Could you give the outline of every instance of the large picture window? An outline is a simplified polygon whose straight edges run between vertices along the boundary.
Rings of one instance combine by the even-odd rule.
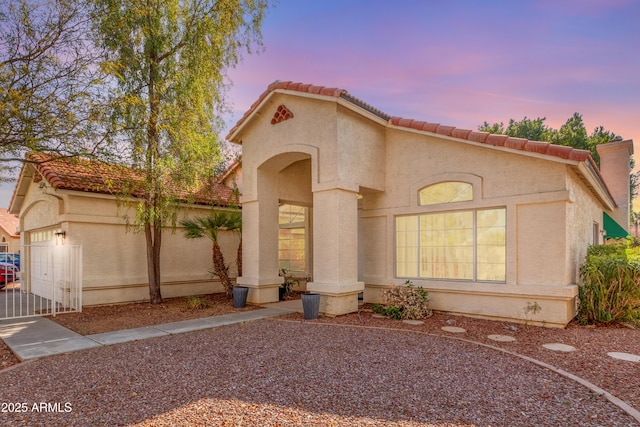
[[[506,209],[496,208],[401,216],[396,218],[396,275],[402,278],[414,278],[504,282],[506,277]]]

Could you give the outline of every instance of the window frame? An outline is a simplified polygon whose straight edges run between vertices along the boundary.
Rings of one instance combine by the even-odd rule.
[[[447,205],[453,203],[460,203],[472,201],[474,200],[474,187],[472,183],[466,181],[460,180],[447,180],[434,183],[423,187],[418,190],[418,194],[417,198],[419,206],[424,206]],[[465,186],[464,193],[469,192],[468,198],[438,202],[430,203],[422,201],[423,192],[427,190],[436,188],[437,187],[444,187],[443,194],[446,199],[447,191],[447,186],[451,185],[454,184],[464,184]]]
[[[304,209],[304,219],[301,221],[282,223],[278,219],[278,254],[277,258],[278,264],[278,270],[282,271],[280,253],[281,250],[280,245],[280,230],[283,229],[291,230],[296,229],[300,229],[304,230],[304,269],[302,270],[287,269],[287,271],[296,274],[307,275],[309,271],[310,255],[310,220],[309,216],[311,211],[310,207],[288,202],[280,202],[278,209],[279,213],[282,206],[293,206]],[[289,264],[291,264],[291,258],[289,258]]]
[[[485,207],[474,209],[469,209],[419,213],[394,216],[394,276],[398,279],[431,280],[438,281],[452,281],[468,283],[506,283],[507,271],[507,210],[505,206],[498,206],[494,207]],[[432,215],[444,215],[448,213],[464,213],[467,212],[472,213],[472,242],[471,247],[472,253],[472,278],[468,279],[463,278],[435,277],[422,276],[420,271],[423,246],[420,240],[420,230],[421,217]],[[504,216],[504,243],[503,247],[504,253],[504,262],[503,279],[499,280],[494,280],[478,279],[478,221],[477,216],[478,212],[487,211],[502,211]],[[399,275],[398,247],[398,218],[415,217],[418,223],[418,227],[415,238],[417,243],[416,264],[416,275]]]

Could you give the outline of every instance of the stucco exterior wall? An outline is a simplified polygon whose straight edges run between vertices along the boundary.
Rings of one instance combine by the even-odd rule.
[[[0,244],[2,244],[3,250],[6,248],[6,252],[15,253],[20,253],[20,237],[14,237],[10,234],[6,233],[2,230],[0,230]]]
[[[46,193],[33,184],[26,196],[23,204],[23,208],[19,216],[21,233],[49,227],[60,223],[59,213],[63,210],[63,202],[61,198]]]
[[[568,261],[572,267],[571,274],[574,283],[579,283],[579,267],[584,263],[588,247],[594,244],[603,244],[603,207],[594,196],[591,192],[587,191],[576,172],[569,168],[567,175],[567,181],[568,187],[572,195],[573,203],[568,204],[567,237],[569,243],[567,253]],[[594,226],[597,226],[597,242],[594,238]]]
[[[254,201],[258,193],[258,169],[266,161],[284,153],[301,153],[300,157],[289,156],[281,162],[275,162],[269,167],[278,172],[296,161],[302,160],[312,155],[321,158],[324,166],[319,171],[312,163],[314,182],[330,182],[338,180],[337,149],[337,114],[335,105],[316,100],[302,100],[292,97],[274,96],[261,109],[264,120],[253,121],[246,127],[243,142],[243,188],[242,201]],[[293,113],[294,118],[272,125],[270,122],[271,116],[282,102]]]
[[[381,191],[385,189],[386,168],[385,155],[386,151],[385,130],[382,126],[378,126],[347,109],[343,107],[338,109],[337,121],[338,125],[337,147],[338,151],[338,177],[340,181],[357,185],[361,187],[361,192],[367,192],[373,190]]]
[[[575,309],[577,267],[594,235],[593,222],[601,223],[603,205],[612,205],[608,193],[581,154],[570,158],[567,150],[537,151],[534,143],[530,149],[509,148],[431,133],[396,124],[366,106],[355,102],[355,106],[342,98],[283,90],[270,93],[256,104],[233,131],[231,139],[243,145],[243,192],[244,276],[238,280],[250,287],[249,300],[255,302],[272,301],[281,279],[277,277],[277,207],[280,202],[311,203],[313,215],[313,278],[307,288],[322,295],[320,311],[331,315],[353,311],[354,294],[364,289],[364,302],[382,302],[382,291],[393,284],[400,285],[408,278],[396,278],[395,229],[397,216],[441,212],[501,208],[506,212],[506,276],[504,282],[410,279],[429,291],[432,308],[436,310],[551,326],[564,326],[574,317]],[[417,194],[423,187],[446,181],[463,181],[473,185],[473,200],[420,207]],[[285,106],[291,113],[285,121],[273,114],[279,106]]]
[[[38,230],[54,227],[62,229],[65,233],[65,245],[82,245],[83,305],[93,305],[148,300],[149,296],[148,287],[145,238],[144,233],[136,233],[128,229],[127,222],[123,217],[127,212],[132,213],[132,208],[124,205],[119,206],[113,196],[54,190],[49,188],[44,191],[33,183],[27,192],[20,217],[22,235],[26,236],[26,245],[30,234]],[[168,227],[163,234],[161,262],[162,297],[169,297],[219,292],[223,291],[221,284],[212,274],[211,243],[209,239],[186,239],[181,228],[175,229]],[[225,232],[220,236],[221,246],[232,277],[236,276],[235,262],[239,237],[237,233]],[[210,207],[191,207],[180,212],[179,219],[190,216],[205,216],[210,212]]]
[[[579,214],[570,208],[574,203],[571,183],[580,187],[579,196],[587,199],[591,206],[596,204],[589,192],[569,178],[567,165],[528,155],[402,130],[390,130],[387,136],[385,191],[366,194],[362,197],[359,224],[360,235],[359,264],[360,279],[366,283],[365,302],[381,302],[381,291],[391,284],[401,284],[405,281],[395,277],[395,217],[399,215],[496,207],[504,207],[507,213],[506,250],[507,262],[505,283],[490,283],[438,280],[413,279],[414,284],[425,287],[431,292],[432,308],[487,317],[518,319],[531,322],[538,316],[548,324],[564,325],[573,317],[575,302],[575,246],[582,244],[582,240],[576,239],[567,226],[570,216]],[[474,201],[419,207],[417,192],[428,185],[451,180],[464,181],[474,184]],[[534,302],[542,307],[543,315],[524,310]]]
[[[255,170],[268,160],[282,153],[290,153],[298,151],[314,158],[314,162],[322,162],[322,168],[318,168],[311,164],[312,174],[311,192],[320,184],[337,183],[344,186],[361,186],[369,189],[380,190],[384,188],[385,129],[381,126],[376,126],[336,104],[324,102],[319,99],[300,99],[276,94],[260,109],[266,120],[252,121],[243,131],[243,200],[252,200],[257,190]],[[281,103],[293,113],[294,118],[271,125],[269,118]],[[272,166],[280,171],[291,163],[285,163]]]
[[[617,206],[616,210],[608,213],[626,230],[629,231],[630,223],[630,183],[629,176],[631,169],[629,158],[634,152],[632,140],[626,140],[624,141],[617,141],[606,144],[601,144],[596,147],[600,158],[600,163],[601,167],[600,172]]]
[[[312,203],[311,179],[312,175],[310,158],[293,163],[287,167],[278,174],[278,198],[283,201],[290,203],[298,204],[311,207]]]

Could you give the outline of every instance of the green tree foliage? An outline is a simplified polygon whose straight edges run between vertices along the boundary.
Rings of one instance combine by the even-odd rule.
[[[557,132],[552,134],[553,139],[550,141],[560,145],[569,146],[574,148],[592,151],[592,155],[596,154],[595,145],[590,144],[589,138],[581,115],[575,112],[560,128]]]
[[[152,303],[160,303],[160,251],[163,226],[176,220],[176,190],[196,189],[205,182],[220,154],[217,135],[220,125],[219,114],[224,108],[225,71],[239,62],[239,52],[261,42],[260,27],[269,0],[91,0],[95,40],[105,55],[100,66],[112,79],[109,89],[113,104],[111,123],[123,148],[127,148],[136,165],[145,171],[145,197],[137,205],[136,224],[146,235],[150,299]]]
[[[505,130],[503,123],[499,123],[490,124],[486,121],[477,128],[481,131],[507,135],[537,141],[543,141],[552,143],[590,151],[594,160],[599,166],[599,157],[595,147],[600,144],[622,139],[621,137],[612,132],[608,131],[602,126],[596,127],[590,135],[587,131],[583,121],[582,115],[576,112],[558,129],[554,129],[545,125],[546,117],[537,118],[533,120],[526,117],[519,121],[511,119]]]
[[[38,1],[32,0],[4,0],[0,5],[0,166],[4,170],[1,179],[8,180],[8,173],[16,161],[23,161],[27,152],[32,151],[47,152],[60,157],[104,154],[108,137],[101,124],[104,118],[103,98],[98,86],[101,82],[101,74],[96,66],[96,53],[86,35],[89,27],[89,16],[81,1],[59,0]]]

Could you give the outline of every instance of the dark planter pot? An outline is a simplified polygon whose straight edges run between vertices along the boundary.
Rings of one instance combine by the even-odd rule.
[[[279,301],[284,301],[285,299],[285,289],[284,287],[280,287],[279,290]]]
[[[240,286],[233,286],[233,302],[235,308],[243,308],[246,306],[246,302],[249,289],[248,287]]]
[[[318,318],[319,314],[320,298],[320,294],[309,293],[305,294],[302,294],[302,300],[304,316],[304,320],[312,320]]]

